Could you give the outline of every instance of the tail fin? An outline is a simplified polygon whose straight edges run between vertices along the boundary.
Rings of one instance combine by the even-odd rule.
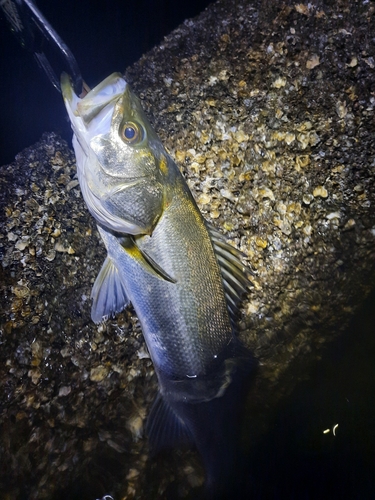
[[[237,363],[233,370],[230,383],[223,395],[205,402],[195,403],[188,403],[181,401],[168,401],[158,394],[149,416],[146,429],[149,437],[151,451],[155,454],[163,449],[179,446],[195,446],[202,458],[206,473],[205,493],[203,498],[211,500],[221,500],[241,498],[240,493],[244,472],[240,438],[244,403],[254,374],[254,363],[248,352],[241,347],[241,357],[237,359]],[[246,351],[246,361],[243,355]]]
[[[219,500],[236,499],[242,498],[242,487],[246,480],[248,472],[245,468],[244,454],[241,444],[241,433],[246,397],[253,379],[252,372],[248,366],[239,368],[234,375],[231,383],[222,397],[194,406],[194,442],[203,460],[206,472],[205,499]]]

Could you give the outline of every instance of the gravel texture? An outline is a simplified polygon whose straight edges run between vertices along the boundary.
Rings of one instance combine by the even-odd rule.
[[[323,345],[342,332],[374,284],[375,228],[375,7],[372,2],[351,1],[294,3],[225,0],[213,4],[197,18],[184,23],[124,74],[140,97],[165,146],[181,168],[202,212],[243,254],[255,273],[254,286],[244,304],[240,336],[261,363],[247,406],[249,447],[267,427],[269,410],[305,376],[309,364],[321,356]],[[156,379],[134,311],[128,310],[98,327],[90,321],[90,290],[105,256],[93,219],[89,216],[79,191],[73,153],[61,138],[51,133],[18,155],[14,163],[0,168],[0,299],[0,384],[2,396],[0,404],[0,490],[3,499],[98,498],[109,492],[117,499],[164,498],[164,492],[176,483],[175,498],[186,498],[190,489],[203,483],[203,472],[196,454],[177,450],[157,461],[149,460],[147,442],[143,435],[144,421],[156,391]]]

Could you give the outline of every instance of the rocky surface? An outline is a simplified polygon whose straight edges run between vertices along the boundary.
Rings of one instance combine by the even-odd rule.
[[[125,73],[139,95],[164,144],[180,166],[205,217],[241,249],[256,274],[241,320],[241,337],[261,363],[247,409],[251,424],[247,439],[251,445],[266,426],[268,410],[304,376],[308,364],[321,355],[321,347],[341,332],[374,283],[375,223],[375,141],[374,136],[375,78],[375,6],[370,2],[311,2],[307,4],[233,1],[216,2],[196,19],[187,21]],[[105,254],[93,222],[84,205],[76,177],[74,157],[67,144],[53,134],[45,134],[40,142],[19,154],[13,164],[0,168],[0,288],[1,292],[0,355],[0,451],[2,459],[0,490],[4,498],[98,498],[109,492],[116,498],[162,498],[170,482],[178,484],[175,496],[182,498],[203,481],[203,472],[195,454],[176,451],[159,462],[148,460],[147,442],[142,435],[144,421],[156,389],[155,377],[134,312],[129,310],[99,327],[90,321],[90,291]]]

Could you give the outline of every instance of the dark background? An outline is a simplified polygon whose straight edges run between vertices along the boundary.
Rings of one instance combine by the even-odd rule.
[[[375,498],[375,351],[373,294],[353,321],[348,332],[323,352],[323,361],[317,364],[308,380],[300,384],[291,396],[283,400],[276,410],[270,431],[248,457],[254,480],[254,499],[366,499]],[[114,71],[123,71],[183,21],[200,13],[210,2],[206,0],[191,0],[184,2],[174,2],[166,0],[139,0],[135,1],[109,0],[99,2],[94,0],[38,0],[38,6],[75,55],[84,77],[91,87]],[[0,26],[0,45],[2,49],[0,61],[0,165],[10,163],[18,152],[37,141],[44,131],[56,131],[69,141],[72,136],[61,97],[27,51],[23,50],[1,19]],[[334,424],[339,424],[335,437],[332,432]],[[324,435],[322,430],[330,428],[330,432]]]
[[[321,350],[322,358],[306,371],[306,380],[299,383],[291,395],[283,398],[273,412],[273,418],[266,435],[251,450],[247,467],[252,475],[248,498],[254,500],[370,500],[375,498],[375,316],[374,308],[375,290],[359,310],[345,333]],[[247,423],[251,426],[251,415]],[[338,424],[334,434],[332,428]]]
[[[135,1],[123,0],[37,0],[37,6],[74,54],[84,78],[90,86],[94,86],[114,71],[124,72],[125,68],[136,61],[186,19],[197,15],[211,2],[207,0],[174,1],[170,0],[139,0]],[[30,53],[22,49],[17,39],[11,33],[5,20],[1,14],[0,25],[0,45],[1,49],[0,66],[0,165],[11,163],[17,153],[36,142],[45,131],[55,131],[69,141],[71,136],[70,127],[61,97],[51,84]]]

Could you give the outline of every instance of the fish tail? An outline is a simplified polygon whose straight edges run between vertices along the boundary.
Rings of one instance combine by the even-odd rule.
[[[242,488],[247,479],[248,472],[245,465],[244,453],[242,449],[241,434],[246,398],[249,389],[250,379],[243,373],[237,373],[237,377],[235,377],[223,396],[199,405],[196,410],[199,423],[195,444],[202,458],[206,472],[205,495],[206,500],[221,500],[242,498]]]
[[[191,403],[180,401],[166,401],[159,392],[149,416],[146,429],[148,435],[151,452],[155,454],[164,449],[183,445],[196,448],[201,456],[206,474],[205,488],[203,498],[209,500],[220,500],[241,498],[241,485],[246,479],[247,473],[241,445],[241,431],[244,408],[247,394],[255,372],[255,364],[249,356],[247,351],[241,346],[241,353],[248,356],[240,358],[232,369],[231,382],[222,395],[205,402]]]

